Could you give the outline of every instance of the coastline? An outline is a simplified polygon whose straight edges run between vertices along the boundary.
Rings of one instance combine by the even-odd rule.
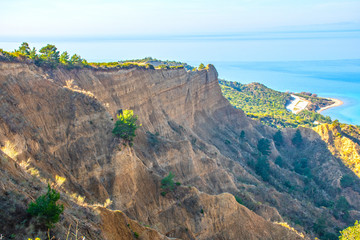
[[[334,104],[321,108],[315,112],[320,113],[323,111],[331,108],[340,106],[344,104],[344,102],[338,99],[332,98],[326,98],[329,99],[335,102],[334,103]]]

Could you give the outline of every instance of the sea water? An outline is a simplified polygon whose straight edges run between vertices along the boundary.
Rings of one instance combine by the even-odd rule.
[[[353,30],[299,31],[275,32],[254,32],[233,34],[190,36],[125,36],[97,37],[93,36],[76,38],[9,38],[0,40],[0,47],[8,51],[12,51],[25,41],[38,49],[47,44],[55,44],[60,51],[67,51],[71,54],[77,53],[89,61],[99,62],[143,58],[149,56],[163,60],[173,60],[186,62],[197,67],[200,63],[213,63],[217,69],[220,78],[243,83],[260,82],[271,88],[281,91],[299,92],[304,91],[315,93],[323,97],[329,97],[341,99],[344,103],[342,106],[326,110],[321,113],[342,122],[360,125],[360,30]]]

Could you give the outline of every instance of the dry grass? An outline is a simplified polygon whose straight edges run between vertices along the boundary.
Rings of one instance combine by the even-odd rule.
[[[72,91],[76,92],[81,93],[90,97],[96,98],[94,94],[92,92],[88,91],[85,90],[80,88],[72,82],[74,82],[74,80],[70,79],[72,80],[66,80],[66,85],[63,87],[66,88]]]
[[[304,234],[302,233],[300,233],[288,224],[289,223],[283,222],[274,222],[274,223],[282,226],[294,232],[299,236],[302,238],[304,238]]]
[[[16,146],[9,141],[6,141],[4,146],[1,149],[2,151],[10,157],[15,160],[17,155],[20,154],[16,151],[15,147]]]

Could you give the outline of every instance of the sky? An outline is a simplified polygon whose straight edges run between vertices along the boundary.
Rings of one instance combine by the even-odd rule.
[[[48,0],[0,0],[0,40],[10,39],[14,37],[77,37],[85,36],[100,37],[146,35],[160,36],[165,35],[190,35],[225,34],[253,31],[258,31],[302,29],[319,30],[326,29],[360,29],[360,0],[228,0],[224,1],[214,0],[184,0],[180,1],[164,0]]]

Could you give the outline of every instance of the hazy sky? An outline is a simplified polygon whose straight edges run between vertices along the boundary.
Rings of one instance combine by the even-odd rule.
[[[115,36],[128,35],[207,34],[230,33],[258,30],[290,29],[288,27],[315,25],[315,29],[320,26],[347,27],[360,29],[360,0],[228,0],[224,1],[216,0],[185,0],[179,1],[165,0],[36,0],[0,0],[0,37],[23,36]]]

